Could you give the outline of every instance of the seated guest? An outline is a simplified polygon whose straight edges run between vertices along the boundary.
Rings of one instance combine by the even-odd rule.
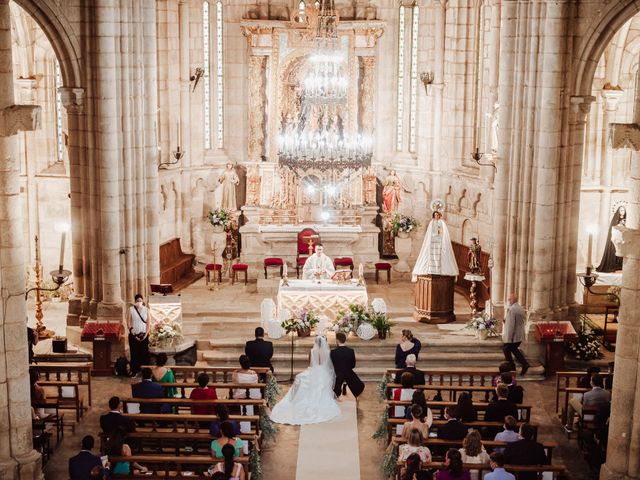
[[[398,462],[405,462],[410,454],[416,453],[420,456],[421,462],[426,463],[431,462],[432,457],[429,448],[424,445],[424,438],[420,431],[414,429],[408,434],[408,442],[399,446],[398,457]]]
[[[215,459],[223,458],[222,448],[228,444],[234,447],[234,456],[239,457],[241,453],[243,445],[242,441],[235,433],[232,425],[228,422],[223,422],[220,426],[220,437],[211,442],[211,456]]]
[[[489,463],[489,457],[482,443],[480,432],[474,429],[470,429],[467,435],[463,441],[463,447],[459,449],[462,461],[465,464],[481,464],[483,465]],[[478,479],[479,473],[477,470],[471,470],[470,475],[472,480]]]
[[[397,369],[402,369],[406,368],[406,357],[411,354],[415,355],[417,361],[421,347],[420,341],[414,338],[411,331],[405,328],[402,332],[402,338],[400,343],[396,346],[395,359],[395,365]]]
[[[31,369],[29,373],[30,377],[30,388],[31,402],[40,402],[46,400],[46,394],[44,388],[38,384],[39,376],[38,372],[32,369]]]
[[[497,400],[488,404],[484,419],[486,421],[497,422],[495,421],[503,422],[505,417],[508,415],[518,418],[518,410],[515,404],[507,400],[509,391],[507,386],[503,383],[499,383],[496,388],[495,391],[497,395]]]
[[[400,383],[401,379],[401,375],[405,372],[410,372],[413,376],[415,385],[425,385],[425,379],[424,372],[416,368],[416,356],[413,354],[409,354],[406,358],[406,367],[401,372],[397,372],[394,379],[394,383]]]
[[[607,404],[611,401],[611,393],[603,388],[604,384],[602,375],[597,374],[593,374],[591,378],[591,390],[584,393],[581,400],[572,397],[569,401],[567,412],[567,423],[564,428],[567,432],[571,432],[573,427],[574,415],[576,413],[581,416],[582,414],[583,406],[595,407],[599,407],[600,405]]]
[[[142,381],[131,385],[132,392],[132,396],[136,398],[164,398],[164,391],[163,387],[152,381],[152,372],[150,368],[146,367],[142,369]],[[146,404],[141,402],[140,411],[142,413],[168,413],[170,409],[169,405],[153,404]]]
[[[586,374],[580,377],[577,382],[577,387],[586,389],[591,388],[591,379],[592,375],[596,373],[600,374],[600,368],[596,366],[589,366],[586,370]]]
[[[273,355],[273,346],[272,342],[264,340],[264,329],[258,326],[255,330],[255,340],[247,341],[245,345],[245,353],[249,358],[251,367],[269,367],[273,373],[273,369],[271,361]]]
[[[504,463],[510,465],[544,465],[549,463],[543,445],[533,440],[534,436],[534,429],[527,423],[523,423],[520,428],[520,435],[521,439],[506,446],[504,453]],[[537,478],[536,472],[523,472],[518,475],[518,480],[533,480]]]
[[[507,385],[508,391],[507,400],[515,404],[521,404],[523,401],[524,393],[523,386],[514,384],[513,381],[512,375],[504,372],[501,376],[501,383]]]
[[[103,472],[102,463],[100,457],[91,452],[94,446],[94,439],[90,434],[82,438],[82,448],[76,456],[70,458],[68,464],[70,480],[86,480],[94,478],[102,478]]]
[[[423,414],[423,418],[428,415],[432,416],[431,411],[428,407],[425,395],[423,390],[416,389],[413,394],[411,398],[411,405],[419,405],[422,409]],[[412,418],[410,409],[406,409],[405,416],[406,420],[411,420]]]
[[[454,407],[448,405],[445,410],[445,419],[448,421],[443,425],[439,426],[437,432],[438,438],[450,440],[461,440],[465,438],[467,434],[468,428],[457,419],[457,414]]]
[[[412,418],[410,421],[405,422],[403,426],[402,437],[405,441],[408,441],[409,434],[413,429],[417,430],[422,434],[424,438],[428,438],[429,428],[431,427],[433,420],[432,413],[429,408],[425,418],[421,405],[413,404],[410,410]]]
[[[240,355],[239,360],[241,368],[234,371],[232,375],[232,383],[240,383],[253,384],[258,383],[258,374],[253,370],[251,370],[251,366],[249,358],[247,355]],[[238,388],[233,390],[233,398],[236,399],[257,398],[261,398],[260,391],[259,389],[250,389]],[[249,396],[247,396],[247,390],[249,390]]]
[[[110,437],[107,443],[106,450],[107,455],[111,457],[132,457],[132,452],[130,446],[125,442],[126,434],[122,429],[117,429]],[[146,467],[142,466],[136,462],[126,461],[118,461],[111,465],[111,474],[123,474],[130,475],[148,471]]]
[[[415,391],[414,386],[413,379],[413,375],[408,372],[404,372],[401,377],[401,382],[402,388],[397,388],[393,390],[393,400],[400,401],[406,401],[411,399]],[[404,406],[395,406],[394,411],[394,417],[405,417],[406,412]]]
[[[220,405],[216,407],[218,419],[211,422],[209,427],[210,435],[216,438],[220,437],[221,433],[221,423],[227,422],[231,424],[233,428],[234,435],[240,435],[241,432],[239,423],[235,420],[229,420],[229,414],[228,409],[226,405]]]
[[[231,480],[245,480],[245,472],[241,463],[234,462],[235,456],[235,449],[233,445],[226,443],[221,450],[224,461],[216,463],[212,473],[221,472],[225,474],[223,478]]]
[[[193,400],[213,400],[217,399],[216,390],[207,386],[209,382],[209,375],[204,372],[198,373],[197,381],[199,386],[191,391],[189,398]],[[190,412],[194,415],[211,415],[216,413],[216,405],[193,405]]]
[[[492,382],[492,386],[495,387],[501,382],[501,375],[505,373],[512,375],[512,382],[515,386],[517,383],[515,373],[515,365],[509,362],[502,362],[499,366],[499,373],[493,377]]]
[[[102,431],[108,435],[110,435],[119,428],[120,428],[127,432],[131,432],[135,431],[135,423],[130,419],[123,416],[120,407],[120,397],[114,396],[109,399],[109,412],[100,417],[100,424]]]
[[[463,422],[472,422],[477,421],[477,412],[472,402],[472,397],[470,393],[466,392],[462,392],[458,398],[456,409],[457,414],[459,419]]]
[[[428,471],[422,469],[422,462],[418,453],[412,453],[407,459],[405,463],[404,471],[404,475],[401,480],[432,480],[432,474]]]
[[[450,480],[454,479],[459,480],[469,480],[471,479],[469,470],[464,468],[460,452],[454,448],[451,448],[447,450],[445,457],[445,469],[440,469],[436,474],[436,480]]]
[[[175,377],[171,369],[165,366],[168,360],[166,353],[162,352],[156,356],[156,365],[152,369],[152,376],[154,380],[159,383],[175,383]],[[164,387],[165,397],[169,398],[173,398],[177,396],[177,387]]]
[[[504,469],[505,461],[504,455],[500,452],[494,451],[490,456],[490,465],[493,471],[492,473],[485,475],[484,480],[515,480],[515,476]]]
[[[497,433],[494,440],[496,441],[509,442],[514,442],[520,440],[520,436],[517,432],[517,421],[512,415],[507,415],[504,420],[504,431]],[[503,452],[505,448],[494,448],[494,452]]]

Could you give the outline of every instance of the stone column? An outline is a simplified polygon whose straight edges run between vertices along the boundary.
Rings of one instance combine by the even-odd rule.
[[[264,154],[265,138],[265,127],[264,122],[265,118],[266,78],[266,65],[267,57],[259,55],[251,55],[249,58],[249,90],[248,119],[249,127],[248,150],[248,160],[254,162],[260,162]]]
[[[362,70],[362,78],[360,88],[360,121],[362,133],[369,136],[373,139],[374,127],[375,76],[376,58],[372,56],[367,57],[361,56],[359,58]]]
[[[120,146],[117,100],[116,96],[119,70],[116,59],[117,8],[115,0],[99,0],[95,8],[96,20],[97,66],[96,70],[97,136],[96,158],[99,177],[99,204],[100,216],[102,296],[98,309],[98,318],[121,318],[122,305],[120,265],[120,185],[119,180]]]
[[[38,106],[14,106],[13,70],[11,32],[11,17],[8,0],[0,0],[0,91],[0,286],[3,308],[0,324],[0,440],[0,478],[10,480],[43,479],[40,455],[32,448],[31,421],[26,334],[25,267],[22,240],[22,208],[20,198],[20,167],[18,158],[16,133],[21,130],[34,130],[38,125],[40,110]]]
[[[444,80],[445,31],[447,0],[438,0],[434,1],[435,15],[434,40],[434,80],[429,89],[433,92],[433,138],[432,163],[430,168],[434,176],[434,184],[431,185],[432,191],[440,191],[439,186],[439,177],[442,170],[441,155],[442,115]]]
[[[194,151],[191,147],[190,136],[191,125],[190,100],[190,25],[189,0],[179,0],[178,5],[179,31],[180,61],[180,126],[182,147],[187,153],[181,161],[184,167],[191,167]],[[180,207],[180,226],[181,236],[180,240],[183,251],[192,252],[191,237],[190,210],[190,175],[184,171],[180,177],[178,191],[179,199],[177,203]]]
[[[616,254],[624,256],[623,267],[620,312],[618,319],[618,332],[615,355],[615,374],[613,387],[607,455],[607,462],[601,467],[600,480],[628,480],[640,478],[640,386],[638,380],[640,373],[640,318],[638,314],[640,308],[640,230],[617,226],[612,239],[616,247]]]

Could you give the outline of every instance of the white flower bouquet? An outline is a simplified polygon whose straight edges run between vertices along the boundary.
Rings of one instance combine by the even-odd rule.
[[[181,326],[176,320],[164,319],[155,322],[150,329],[149,340],[151,345],[156,346],[173,346],[180,343],[182,341],[183,337]]]

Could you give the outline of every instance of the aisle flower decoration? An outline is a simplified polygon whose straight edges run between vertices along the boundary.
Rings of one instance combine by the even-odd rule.
[[[388,414],[388,410],[389,409],[385,408],[377,428],[375,432],[372,436],[372,438],[381,441],[386,441],[388,437],[388,432],[389,424],[388,420],[389,418]]]
[[[303,308],[302,308],[297,316],[288,319],[282,322],[281,326],[285,331],[288,334],[295,331],[305,331],[310,330],[319,323],[319,317],[314,313]]]
[[[263,476],[261,457],[258,449],[255,442],[250,452],[248,462],[249,469],[251,473],[251,480],[262,480]]]
[[[497,336],[497,323],[495,319],[486,310],[479,314],[474,317],[467,323],[465,328],[472,330],[484,336]]]
[[[381,468],[384,478],[395,478],[397,471],[398,454],[399,448],[397,444],[392,441],[387,448],[382,458]]]
[[[149,338],[150,345],[155,346],[173,346],[182,342],[183,338],[181,326],[179,322],[173,319],[165,318],[155,322],[150,329]]]
[[[279,396],[281,395],[282,391],[276,380],[274,375],[270,371],[267,374],[267,379],[264,396],[268,406],[271,408],[275,405]]]
[[[587,361],[597,359],[602,357],[601,349],[601,343],[594,331],[587,327],[584,328],[584,329],[578,332],[578,338],[576,342],[568,343],[567,350],[570,355],[578,360]]]
[[[261,407],[260,410],[259,423],[260,427],[262,444],[265,445],[272,440],[274,440],[276,435],[279,431],[275,424],[270,418],[265,407]]]
[[[340,310],[337,315],[332,327],[333,332],[342,332],[347,335],[352,332],[356,332],[359,326],[364,323],[371,323],[369,310],[365,307],[359,304],[350,304],[346,310]]]
[[[414,231],[418,228],[420,224],[414,217],[408,216],[403,215],[396,213],[392,219],[391,222],[392,229],[395,235],[399,233],[410,233]]]
[[[225,231],[230,229],[232,220],[231,212],[225,209],[220,208],[209,212],[209,215],[208,215],[210,223],[214,226],[218,226],[222,227]]]

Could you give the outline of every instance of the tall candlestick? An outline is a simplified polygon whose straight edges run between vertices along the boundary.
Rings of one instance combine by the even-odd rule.
[[[61,242],[60,252],[59,263],[59,271],[62,272],[64,263],[64,255],[65,245],[66,235],[66,231],[62,231]]]
[[[358,275],[359,273],[359,278],[361,278],[363,277],[364,269],[363,265],[361,262],[359,265]]]
[[[180,125],[181,124],[177,123],[177,146],[180,146],[181,142],[181,130]]]
[[[287,278],[288,274],[288,267],[286,261],[283,265],[283,277]]]
[[[593,234],[589,233],[588,237],[587,258],[587,268],[591,268],[592,266],[592,259],[591,261],[592,253],[592,246]]]

